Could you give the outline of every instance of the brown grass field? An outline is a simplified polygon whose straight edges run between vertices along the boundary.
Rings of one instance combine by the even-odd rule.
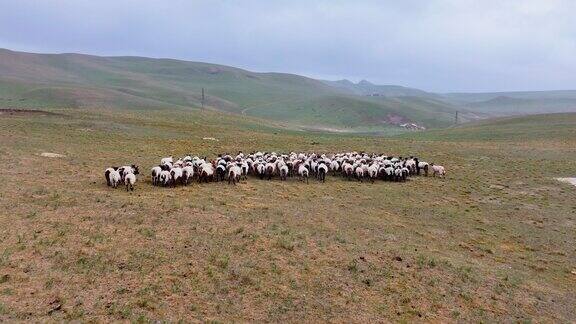
[[[494,122],[390,138],[298,132],[269,127],[257,120],[208,112],[186,112],[87,110],[53,110],[54,114],[0,114],[0,321],[155,321],[378,322],[574,322],[576,318],[576,188],[551,178],[576,176],[576,115],[567,114],[504,119]],[[239,150],[318,151],[361,150],[415,156],[446,166],[447,178],[414,177],[405,183],[360,183],[330,176],[325,183],[250,179],[234,187],[224,183],[198,184],[174,189],[152,187],[147,171],[165,155],[233,153]],[[107,187],[102,173],[106,166],[136,162],[143,171],[133,193]],[[64,158],[40,157],[43,152],[60,153]],[[204,141],[201,137],[215,137],[220,141]]]

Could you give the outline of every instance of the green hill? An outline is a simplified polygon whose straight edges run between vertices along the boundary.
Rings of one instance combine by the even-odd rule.
[[[398,98],[374,98],[360,95],[322,81],[292,74],[276,73],[257,73],[222,65],[166,59],[157,59],[137,57],[104,57],[76,54],[34,54],[0,50],[0,105],[6,107],[76,107],[159,108],[175,108],[186,109],[201,107],[201,89],[206,88],[205,106],[209,109],[270,119],[298,127],[352,131],[379,131],[397,128],[398,122],[411,122],[428,127],[442,127],[451,125],[456,108],[451,104],[421,97],[414,105],[414,97]]]

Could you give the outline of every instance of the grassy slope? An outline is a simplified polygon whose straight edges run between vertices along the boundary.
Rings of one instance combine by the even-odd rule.
[[[22,107],[112,107],[130,108],[139,107],[151,108],[164,107],[199,107],[201,100],[201,89],[206,87],[208,95],[208,106],[218,110],[239,113],[307,126],[323,125],[343,129],[358,128],[385,129],[391,127],[383,122],[390,113],[399,114],[408,118],[421,118],[426,126],[448,126],[451,120],[442,114],[436,114],[438,103],[431,104],[427,111],[421,111],[419,107],[412,107],[409,101],[404,102],[402,110],[393,110],[385,103],[370,101],[366,98],[328,85],[321,81],[295,75],[278,73],[255,73],[235,68],[212,64],[164,59],[154,59],[134,57],[102,57],[73,54],[52,55],[30,54],[0,50],[0,105]],[[443,103],[441,109],[455,111],[451,105]],[[329,113],[322,113],[326,108],[326,101],[330,106]]]
[[[494,124],[481,123],[467,128],[411,134],[411,138],[390,139],[304,133],[274,129],[253,120],[208,112],[63,110],[56,116],[0,116],[0,163],[5,166],[0,187],[0,316],[4,320],[166,320],[315,321],[507,321],[568,322],[574,320],[575,220],[575,188],[551,180],[557,176],[575,176],[576,117],[555,115],[529,119],[504,119]],[[386,183],[364,184],[329,177],[326,184],[249,180],[235,187],[218,183],[168,189],[151,187],[147,176],[140,177],[135,193],[106,188],[101,172],[106,166],[129,162],[139,163],[145,172],[163,155],[193,153],[210,155],[241,150],[353,150],[383,151],[393,154],[417,154],[424,159],[445,165],[449,175],[444,179],[419,177],[403,184]],[[63,153],[68,157],[54,160],[37,156],[43,152]],[[206,136],[217,137],[219,142],[201,140]]]

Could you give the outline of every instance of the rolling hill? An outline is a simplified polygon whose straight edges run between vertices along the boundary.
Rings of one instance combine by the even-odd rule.
[[[167,59],[136,57],[104,57],[80,54],[35,54],[0,49],[0,108],[93,108],[112,107],[118,109],[199,109],[202,105],[202,87],[206,90],[204,105],[206,109],[261,118],[279,122],[284,126],[299,129],[353,132],[393,133],[403,129],[399,125],[412,123],[427,128],[441,128],[453,125],[455,112],[459,111],[459,121],[464,122],[492,116],[576,111],[576,91],[511,92],[493,93],[432,93],[417,89],[393,85],[377,85],[365,80],[355,83],[347,80],[325,81],[287,73],[258,73],[223,65]]]
[[[398,124],[412,122],[427,127],[445,127],[452,123],[456,107],[450,103],[442,102],[432,96],[424,96],[425,92],[415,89],[401,93],[412,95],[376,98],[325,82],[297,75],[281,73],[257,73],[222,65],[166,59],[155,59],[139,57],[105,57],[77,54],[35,54],[0,50],[0,105],[6,107],[107,107],[148,109],[169,108],[188,109],[201,107],[201,89],[206,88],[207,97],[204,105],[209,109],[264,118],[303,128],[328,129],[342,131],[379,131],[396,128]],[[363,91],[378,87],[366,81],[359,84]],[[462,114],[462,120],[475,118],[473,114]]]

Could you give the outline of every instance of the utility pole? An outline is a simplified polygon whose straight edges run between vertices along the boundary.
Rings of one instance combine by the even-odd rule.
[[[455,124],[458,124],[458,111],[456,111],[455,116]]]
[[[205,91],[203,87],[202,89],[202,95],[201,100],[202,110],[204,109],[205,101]]]

